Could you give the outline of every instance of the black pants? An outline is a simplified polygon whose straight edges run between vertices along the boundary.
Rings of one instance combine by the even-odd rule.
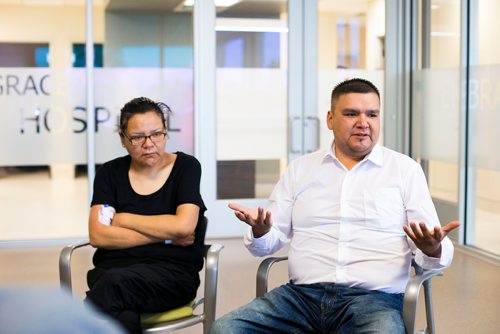
[[[173,264],[161,262],[155,263],[140,263],[124,267],[112,268],[101,268],[97,267],[89,271],[87,275],[87,280],[89,288],[86,301],[90,301],[103,312],[118,320],[129,333],[142,333],[140,321],[140,313],[150,313],[161,312],[184,305],[194,299],[200,282],[198,273],[186,271]]]

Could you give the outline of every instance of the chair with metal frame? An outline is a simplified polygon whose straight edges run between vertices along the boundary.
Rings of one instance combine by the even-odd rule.
[[[403,309],[403,318],[407,334],[435,334],[435,326],[432,301],[431,279],[435,276],[443,276],[442,271],[438,270],[425,270],[416,264],[413,258],[412,263],[415,273],[410,278],[405,289]],[[256,281],[256,296],[261,298],[268,290],[268,280],[271,267],[276,263],[289,259],[286,255],[281,257],[269,257],[263,260],[258,267]],[[418,299],[422,284],[424,288],[424,293],[427,329],[415,331]]]
[[[205,245],[204,252],[205,263],[204,296],[199,300],[178,308],[161,313],[147,314],[141,314],[141,324],[143,328],[143,333],[165,333],[195,325],[199,323],[203,323],[203,333],[207,334],[208,330],[215,319],[217,290],[219,254],[223,247],[221,244],[213,244],[211,245]],[[59,262],[59,266],[60,282],[61,288],[72,291],[71,268],[71,263],[73,252],[77,249],[91,245],[88,241],[85,241],[64,247],[60,253]],[[203,312],[198,314],[193,314],[194,308],[203,303]],[[204,221],[206,230],[207,220],[205,217]]]

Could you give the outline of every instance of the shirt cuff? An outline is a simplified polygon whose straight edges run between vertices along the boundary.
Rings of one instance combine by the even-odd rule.
[[[247,242],[257,247],[265,247],[266,244],[267,246],[267,241],[270,237],[271,231],[270,231],[264,235],[258,238],[254,237],[251,226],[250,228],[248,228],[246,233],[245,236],[245,242]]]
[[[255,238],[253,235],[251,227],[249,227],[244,237],[244,243],[247,249],[255,256],[261,256],[268,255],[269,253],[268,245],[270,241],[268,240],[272,240],[271,231],[259,238]]]
[[[419,250],[416,255],[416,259],[417,263],[422,263],[422,267],[425,269],[442,269],[448,267],[451,263],[453,257],[453,253],[454,249],[451,241],[446,237],[441,244],[441,254],[440,258],[429,257]]]

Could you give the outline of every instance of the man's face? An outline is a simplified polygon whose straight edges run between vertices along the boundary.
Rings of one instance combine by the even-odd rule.
[[[362,160],[372,149],[377,142],[379,137],[380,125],[380,100],[376,93],[348,93],[340,96],[337,101],[332,102],[331,110],[327,114],[327,124],[329,129],[334,131],[336,155],[342,155],[355,160]]]

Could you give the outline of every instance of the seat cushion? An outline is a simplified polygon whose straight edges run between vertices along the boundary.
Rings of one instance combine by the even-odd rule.
[[[159,323],[175,320],[193,315],[193,309],[194,301],[178,308],[163,312],[157,313],[145,313],[141,314],[141,323],[145,325],[149,325]]]

